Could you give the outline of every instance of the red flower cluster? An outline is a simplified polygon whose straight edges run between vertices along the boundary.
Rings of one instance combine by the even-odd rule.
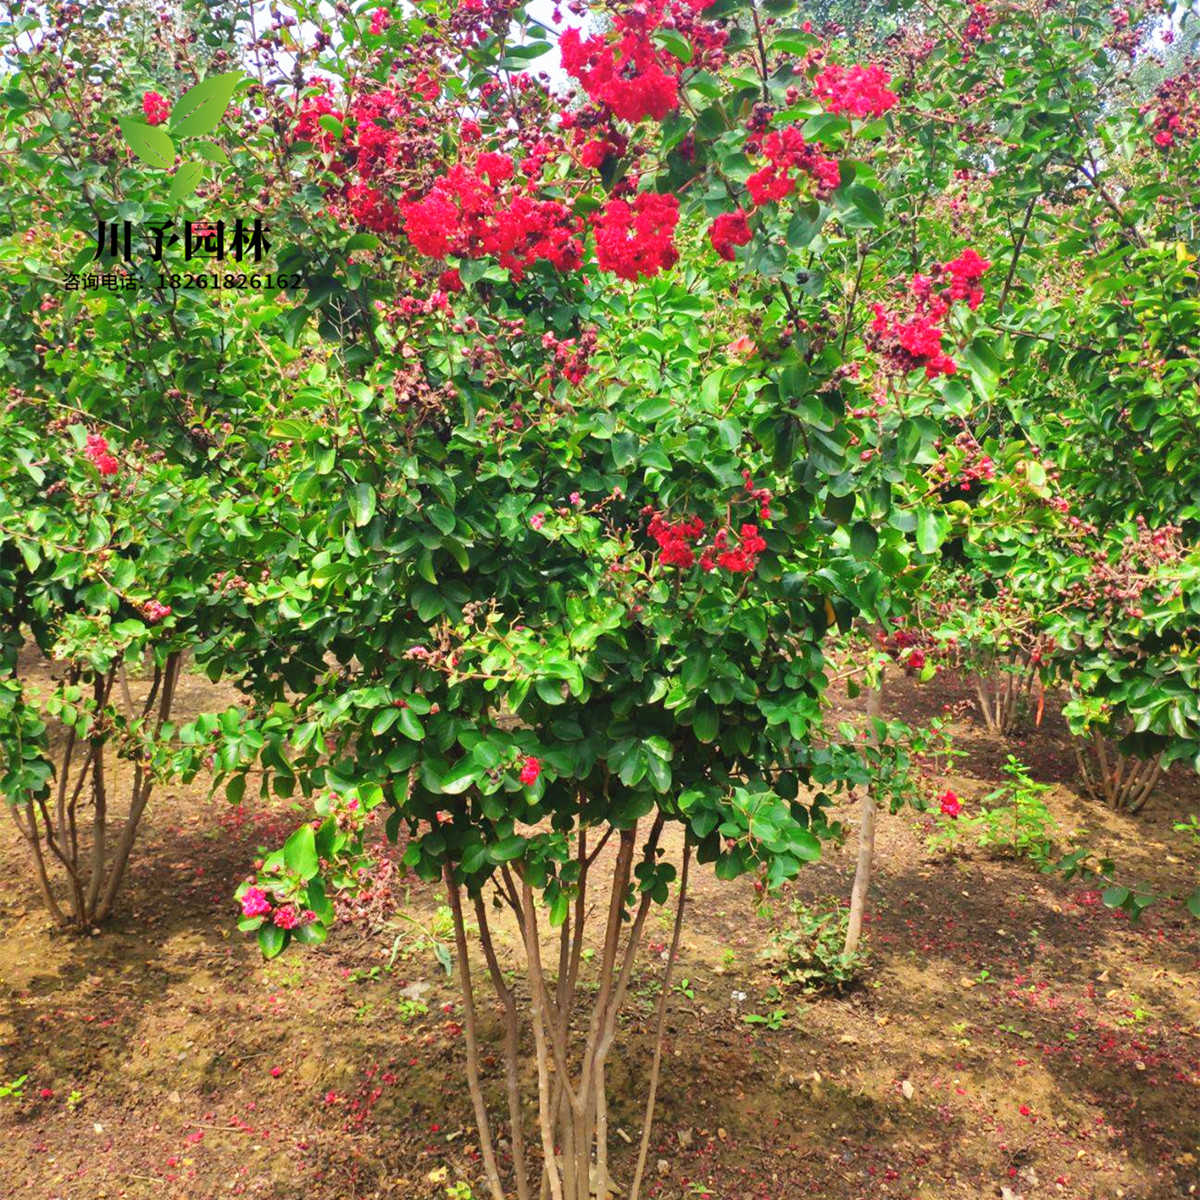
[[[720,568],[736,573],[751,573],[756,568],[759,556],[767,547],[755,524],[743,523],[740,528],[737,543],[731,543],[731,531],[724,527],[716,533],[711,544],[702,549],[697,560],[705,572]],[[660,513],[652,512],[647,534],[659,545],[659,562],[687,570],[697,563],[696,545],[705,533],[705,522],[697,517],[678,522],[669,522]]]
[[[878,117],[896,105],[898,97],[886,87],[892,78],[887,71],[875,64],[866,66],[856,65],[846,68],[831,63],[813,79],[813,94],[824,102],[827,111],[857,118]]]
[[[144,94],[142,102],[143,113],[149,125],[156,126],[166,121],[170,114],[171,109],[169,103],[162,95],[155,91],[150,91]]]
[[[313,143],[322,153],[330,153],[334,144],[334,136],[320,124],[320,118],[328,114],[341,122],[343,114],[334,108],[326,93],[306,98],[301,104],[298,114],[294,134],[296,140]]]
[[[385,32],[392,22],[392,16],[390,11],[386,8],[380,7],[373,12],[369,32],[373,35],[378,36]]]
[[[753,203],[757,206],[782,199],[796,190],[796,179],[789,173],[794,169],[811,175],[816,183],[816,195],[821,199],[836,190],[841,180],[837,161],[823,155],[817,147],[808,145],[797,127],[789,126],[782,130],[767,134],[763,139],[761,148],[770,163],[751,176],[746,181]]]
[[[870,327],[874,340],[884,357],[893,365],[906,372],[922,366],[928,378],[956,374],[957,364],[944,350],[942,345],[943,329],[939,323],[948,311],[948,305],[935,297],[927,311],[919,312],[906,321],[902,321],[882,304],[876,303],[873,307],[875,315]]]
[[[961,812],[963,807],[956,794],[951,790],[946,790],[939,798],[941,814],[951,818],[957,818]]]
[[[622,279],[633,281],[640,276],[651,277],[674,265],[680,256],[672,238],[680,215],[676,196],[640,192],[631,203],[621,199],[610,199],[599,217],[594,220],[597,258],[600,268],[612,272]]]
[[[119,464],[117,460],[109,451],[108,441],[100,434],[88,434],[85,441],[84,455],[97,469],[102,476],[113,476],[119,471]]]
[[[296,928],[301,922],[300,915],[295,907],[291,905],[279,907],[273,916],[273,924],[282,929],[287,930]]]
[[[525,786],[530,786],[535,783],[541,772],[541,764],[539,759],[533,756],[528,756],[524,762],[519,777],[521,784]]]
[[[679,77],[685,66],[676,57],[656,46],[651,37],[655,29],[667,24],[693,47],[691,67],[718,65],[727,34],[696,17],[713,0],[689,0],[667,4],[666,0],[643,0],[613,17],[615,41],[600,34],[584,39],[577,27],[564,30],[559,42],[563,70],[578,80],[591,101],[607,112],[634,125],[647,117],[660,121],[679,106]]]
[[[739,544],[731,546],[729,542],[729,530],[721,529],[715,537],[713,546],[701,554],[701,566],[706,570],[712,570],[715,565],[735,573],[751,573],[755,570],[759,556],[768,546],[759,533],[757,525],[745,523],[740,526]]]
[[[752,237],[745,211],[739,208],[732,213],[722,213],[715,218],[709,230],[709,237],[713,247],[722,259],[733,261],[735,257],[734,248],[748,244]]]
[[[503,186],[512,179],[516,169],[511,156],[495,153],[481,154],[472,168],[459,164],[438,179],[424,199],[401,205],[405,233],[419,252],[435,259],[453,255],[464,258],[494,257],[519,279],[527,267],[542,259],[561,271],[577,270],[582,263],[581,221],[560,201],[541,200],[526,192]]]
[[[563,69],[578,80],[591,100],[608,108],[620,119],[636,124],[647,116],[660,122],[678,106],[678,60],[656,48],[646,31],[627,28],[617,42],[610,44],[602,34],[582,39],[578,28],[568,28],[561,36],[559,43]]]
[[[705,522],[697,517],[674,523],[667,521],[660,513],[653,513],[648,528],[648,535],[659,545],[659,559],[661,563],[686,569],[692,567],[697,559],[692,545],[705,533]]]
[[[755,488],[749,469],[743,469],[742,476],[745,487],[751,501],[758,506],[761,520],[771,520],[770,505],[772,498],[772,492],[766,488]]]
[[[941,265],[941,273],[949,277],[948,296],[950,300],[967,300],[969,309],[973,312],[983,300],[983,292],[978,282],[991,265],[989,261],[982,258],[974,249],[968,248],[955,259]]]
[[[966,300],[970,309],[976,309],[984,297],[979,281],[991,264],[969,248],[953,261],[935,265],[930,275],[914,274],[909,289],[916,302],[916,312],[906,321],[880,303],[873,305],[875,317],[870,327],[870,339],[891,364],[906,372],[922,366],[929,378],[956,373],[957,364],[943,349],[944,322],[953,301]],[[939,282],[947,285],[940,294],[935,294],[934,288]]]

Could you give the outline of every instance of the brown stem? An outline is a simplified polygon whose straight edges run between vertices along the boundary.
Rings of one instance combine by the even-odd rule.
[[[529,1200],[529,1184],[525,1153],[524,1125],[522,1116],[519,1069],[519,1023],[515,999],[511,989],[505,981],[495,952],[485,905],[481,896],[475,896],[474,901],[481,942],[492,983],[504,1009],[506,1082],[514,1170],[517,1180],[518,1200]]]
[[[92,921],[103,880],[106,844],[107,798],[104,774],[104,749],[101,743],[96,748],[93,758],[93,823],[92,854],[86,899],[87,920]]]
[[[869,891],[873,862],[877,808],[872,787],[864,788],[861,806],[859,848],[855,874],[851,892],[847,931],[842,954],[849,956],[857,952],[866,902]],[[878,684],[868,692],[866,708],[868,745],[878,746],[878,737],[874,722],[881,712],[883,692],[882,672]]]
[[[135,771],[135,779],[130,808],[115,852],[111,869],[95,918],[96,923],[104,922],[110,914],[122,881],[136,837],[139,823],[153,788],[153,778],[140,762]],[[174,651],[169,655],[162,673],[162,689],[155,727],[155,736],[159,733],[169,717],[181,668],[182,656],[180,651]]]
[[[1109,765],[1107,752],[1102,734],[1098,732],[1094,736],[1094,742],[1100,763],[1101,775],[1105,798],[1110,809],[1116,807],[1117,799],[1112,786],[1112,778]]]
[[[526,884],[526,903],[523,907],[522,931],[525,943],[527,966],[531,981],[531,1004],[539,1094],[538,1113],[545,1168],[543,1179],[543,1187],[547,1182],[552,1200],[564,1200],[563,1185],[555,1160],[554,1138],[551,1126],[551,1095],[545,1017],[543,1002],[544,986],[540,987],[532,980],[535,973],[540,973],[540,954],[536,942],[536,932],[531,930],[532,893]]]
[[[1128,810],[1131,814],[1135,814],[1143,808],[1156,787],[1164,772],[1160,764],[1155,761],[1142,789],[1129,803]]]
[[[481,1144],[483,1162],[493,1200],[505,1200],[503,1187],[496,1162],[492,1135],[480,1081],[478,1042],[476,1026],[473,988],[459,886],[454,880],[452,864],[446,862],[443,875],[454,923],[456,947],[464,1009],[468,1085]]]
[[[660,1073],[665,1030],[666,1009],[670,994],[672,974],[678,951],[686,899],[691,851],[690,841],[685,836],[678,901],[672,937],[660,995],[655,1034],[655,1048],[650,1078],[642,1135],[634,1178],[630,1194],[630,1200],[638,1200],[650,1143],[654,1110]]]
[[[15,805],[9,806],[10,815],[27,846],[35,869],[35,873],[44,904],[57,924],[63,925],[67,923],[64,915],[53,895],[37,830],[37,824],[32,801],[26,801],[28,831],[21,821]]]

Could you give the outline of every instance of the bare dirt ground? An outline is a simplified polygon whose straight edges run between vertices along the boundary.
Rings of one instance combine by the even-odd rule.
[[[667,1052],[651,1159],[653,1196],[750,1200],[985,1197],[1162,1198],[1200,1194],[1200,928],[1176,901],[1155,906],[1138,925],[1102,906],[1096,889],[982,855],[935,856],[925,845],[934,819],[908,812],[880,819],[878,866],[869,912],[871,964],[861,983],[842,996],[776,995],[764,951],[791,901],[847,897],[856,848],[853,834],[764,911],[749,881],[721,885],[707,868],[697,868],[669,1019]],[[91,938],[51,932],[31,890],[15,830],[0,825],[0,1083],[27,1073],[23,1101],[0,1098],[0,1196],[34,1200],[255,1197],[355,1200],[371,1197],[444,1198],[448,1184],[479,1179],[463,1069],[462,1009],[433,945],[447,939],[438,888],[396,878],[391,919],[336,926],[326,946],[263,963],[253,942],[237,932],[231,893],[262,846],[278,846],[303,813],[284,802],[233,809],[201,785],[163,790],[153,802],[115,921]],[[967,752],[946,778],[969,806],[994,787],[1010,751],[1055,788],[1048,801],[1065,834],[1085,827],[1098,850],[1120,848],[1125,873],[1183,893],[1196,885],[1200,851],[1171,825],[1198,807],[1196,781],[1177,769],[1138,819],[1112,816],[1078,794],[1065,728],[1051,709],[1042,727],[1006,741],[988,736],[969,715],[956,723],[956,745]],[[641,1127],[640,1096],[649,1065],[649,1033],[670,919],[665,913],[652,930],[610,1070],[611,1123],[635,1144],[615,1138],[614,1177],[627,1183]],[[890,685],[884,711],[912,719],[966,693],[945,683]],[[191,679],[180,701],[184,711],[212,704],[207,683]],[[501,1061],[490,1055],[483,1064],[499,1111]],[[784,1010],[777,1030],[744,1020]],[[485,1012],[484,1033],[500,1041],[495,1013]]]

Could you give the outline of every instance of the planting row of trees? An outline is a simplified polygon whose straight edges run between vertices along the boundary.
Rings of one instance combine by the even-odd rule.
[[[1200,405],[1194,220],[1200,80],[1170,44],[1191,28],[1171,12],[922,2],[846,41],[786,0],[651,0],[572,12],[549,28],[519,4],[279,5],[266,27],[252,5],[184,3],[176,15],[69,4],[9,13],[3,123],[4,405],[0,412],[0,784],[49,910],[82,929],[110,914],[155,782],[174,776],[313,801],[315,815],[238,890],[243,924],[268,955],[324,940],[362,860],[366,814],[380,810],[415,874],[444,886],[455,923],[471,1092],[489,1195],[583,1200],[609,1183],[607,1064],[651,909],[674,906],[639,1153],[623,1189],[638,1196],[646,1163],[666,1010],[691,870],[780,886],[820,854],[839,793],[862,799],[857,921],[866,895],[876,805],[925,802],[910,763],[920,735],[875,715],[858,731],[827,719],[831,681],[878,690],[884,660],[930,679],[940,663],[976,674],[983,718],[1002,732],[1050,686],[1066,688],[1083,783],[1113,807],[1141,808],[1171,763],[1198,767],[1195,439]],[[504,1015],[503,1154],[477,1036],[483,986]],[[172,704],[184,664],[241,690],[241,706],[179,720]],[[496,947],[499,923],[519,931],[524,972],[514,986]],[[522,1055],[533,1046],[537,1127],[524,1129]],[[53,665],[49,685],[31,678],[32,645]]]

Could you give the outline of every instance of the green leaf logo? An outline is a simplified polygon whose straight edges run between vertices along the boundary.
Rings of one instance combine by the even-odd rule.
[[[127,118],[118,118],[118,123],[122,133],[135,155],[151,166],[160,169],[168,169],[173,165],[175,158],[175,147],[170,137],[162,130]]]
[[[204,176],[205,170],[203,162],[188,161],[181,164],[174,175],[168,195],[169,201],[179,201],[192,194],[197,188]]]
[[[201,136],[211,133],[221,121],[238,85],[244,77],[244,73],[239,70],[206,78],[187,91],[176,103],[172,110],[169,125],[171,132],[180,137]]]

